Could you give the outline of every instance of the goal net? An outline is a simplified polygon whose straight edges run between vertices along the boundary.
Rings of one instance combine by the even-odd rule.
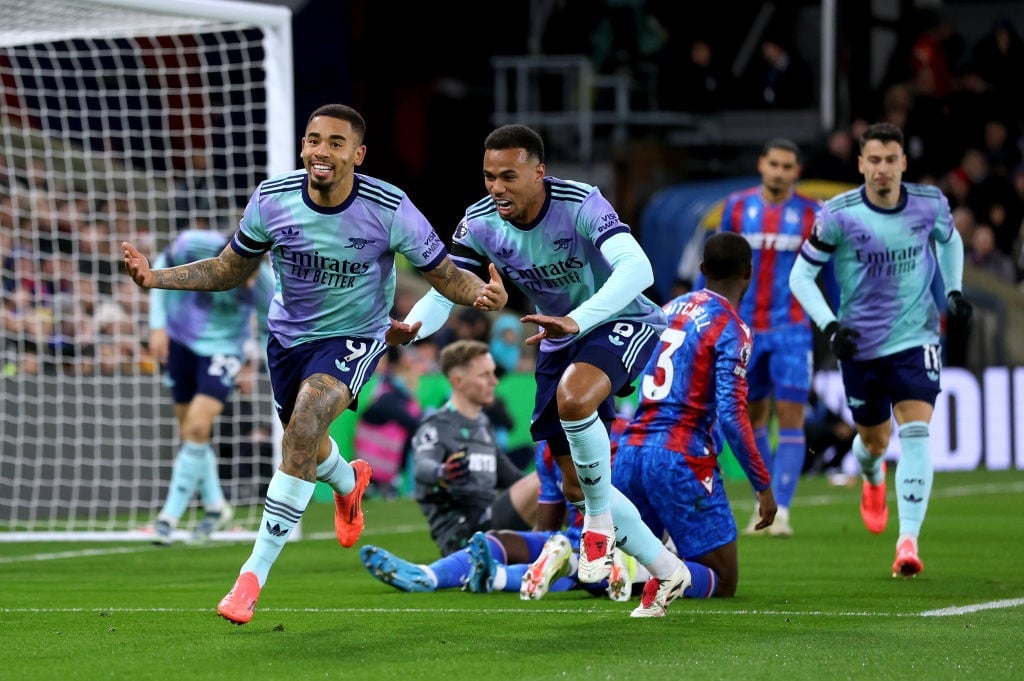
[[[0,541],[75,539],[147,539],[167,492],[171,466],[179,444],[170,393],[148,351],[148,296],[124,275],[120,242],[130,240],[153,260],[181,228],[205,224],[226,234],[234,231],[251,190],[266,176],[295,168],[290,11],[282,7],[217,0],[0,0],[0,253],[3,280],[2,381],[3,410],[0,414]],[[236,510],[234,526],[214,538],[250,536],[257,527],[264,491],[278,457],[277,424],[261,349],[254,341],[247,370],[213,433],[226,497]],[[195,499],[177,531],[184,538],[202,511]]]

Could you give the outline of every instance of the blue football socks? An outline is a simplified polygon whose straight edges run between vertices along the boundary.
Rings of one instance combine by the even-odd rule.
[[[791,505],[803,467],[806,451],[805,435],[803,429],[779,429],[777,451],[774,457],[772,486],[774,495],[778,506],[787,508]]]
[[[717,586],[718,575],[709,567],[692,561],[687,560],[683,561],[689,570],[691,578],[691,585],[685,590],[683,596],[686,598],[701,599],[707,599],[713,597]]]

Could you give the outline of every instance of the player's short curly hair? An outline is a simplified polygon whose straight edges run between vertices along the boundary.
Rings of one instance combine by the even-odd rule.
[[[545,163],[544,143],[540,135],[530,127],[519,124],[509,124],[497,128],[490,133],[485,140],[484,146],[485,150],[524,149],[527,153],[528,157],[535,158],[538,163]]]
[[[752,262],[752,249],[746,238],[734,232],[718,232],[709,237],[705,243],[703,261],[703,270],[706,278],[721,281],[736,278],[743,278],[750,267]]]

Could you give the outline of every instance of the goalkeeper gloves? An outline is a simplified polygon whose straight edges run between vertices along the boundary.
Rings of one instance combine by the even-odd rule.
[[[824,331],[824,335],[828,340],[830,348],[836,358],[841,361],[852,360],[857,348],[855,339],[859,338],[861,334],[852,328],[841,326],[838,321],[833,321],[827,325]]]
[[[962,292],[958,291],[951,291],[947,296],[947,312],[949,317],[966,321],[970,319],[973,311],[973,307],[963,296]]]
[[[460,485],[467,482],[470,474],[469,465],[469,461],[464,450],[453,453],[447,459],[437,466],[437,472],[438,484],[443,487],[451,485]]]

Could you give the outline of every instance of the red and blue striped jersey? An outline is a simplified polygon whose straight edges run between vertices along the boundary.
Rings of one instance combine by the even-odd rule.
[[[661,334],[659,346],[649,360],[640,381],[641,399],[633,420],[626,428],[622,441],[632,446],[661,448],[682,454],[696,472],[718,463],[713,433],[716,423],[755,489],[762,491],[770,485],[770,475],[758,451],[747,411],[747,366],[752,350],[752,335],[729,301],[713,291],[703,289],[677,297],[664,306],[670,326]]]
[[[816,199],[794,192],[785,202],[774,204],[769,202],[763,197],[760,186],[730,194],[724,205],[720,230],[737,232],[747,239],[753,249],[753,281],[740,303],[739,312],[741,318],[757,332],[795,324],[810,324],[806,313],[790,292],[789,275],[804,240],[810,236],[816,214],[821,205]]]

